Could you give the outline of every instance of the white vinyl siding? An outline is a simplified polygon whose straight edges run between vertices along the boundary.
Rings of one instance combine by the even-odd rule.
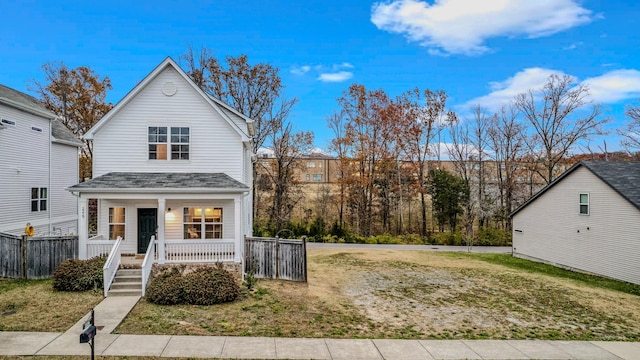
[[[48,231],[49,227],[49,211],[37,212],[31,212],[31,188],[49,188],[50,129],[50,121],[46,119],[0,104],[0,118],[15,122],[15,126],[5,125],[4,129],[0,130],[0,142],[2,150],[2,159],[0,163],[0,178],[2,182],[0,189],[0,231],[23,234],[27,222],[31,223],[36,229],[36,233]],[[32,126],[42,128],[44,132],[36,132],[31,130]]]
[[[77,222],[77,197],[65,189],[78,183],[79,171],[79,151],[77,147],[53,142],[52,145],[52,154],[53,162],[51,170],[52,177],[51,184],[49,191],[50,204],[49,208],[51,212],[52,220],[55,224],[63,219],[72,219]]]
[[[566,177],[516,214],[513,219],[513,250],[515,255],[544,261],[634,283],[640,284],[640,254],[637,250],[640,231],[640,211],[586,168],[579,167]],[[589,194],[589,216],[580,215],[577,206],[578,194]]]
[[[244,149],[240,136],[232,126],[218,114],[173,68],[169,67],[164,70],[117,113],[94,135],[94,178],[109,172],[223,172],[242,183],[244,179]],[[186,127],[190,128],[189,151],[189,160],[179,161],[160,161],[148,159],[148,127]],[[177,91],[173,96],[165,96],[162,92],[162,85],[169,80],[175,84]]]

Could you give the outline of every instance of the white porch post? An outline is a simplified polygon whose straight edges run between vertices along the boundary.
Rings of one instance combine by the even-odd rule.
[[[235,255],[234,262],[242,262],[243,257],[242,254],[243,250],[242,246],[244,233],[242,229],[243,225],[242,208],[242,202],[241,195],[238,195],[234,200],[234,210],[235,222],[234,220],[235,227],[234,231]]]
[[[87,259],[88,223],[88,203],[87,199],[80,192],[78,200],[78,247],[79,245],[78,253],[79,259]]]
[[[158,221],[158,230],[157,232],[158,236],[157,240],[158,262],[160,264],[165,264],[165,210],[166,200],[163,198],[158,198],[158,216],[157,214]]]

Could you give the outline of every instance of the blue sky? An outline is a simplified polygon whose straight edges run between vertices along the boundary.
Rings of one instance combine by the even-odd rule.
[[[624,106],[640,101],[640,4],[635,1],[584,1],[562,0],[532,1],[509,0],[371,1],[225,1],[21,1],[0,0],[3,28],[0,36],[0,83],[24,92],[33,79],[42,80],[42,63],[61,61],[72,67],[84,65],[111,79],[113,87],[107,99],[115,103],[168,55],[177,60],[190,44],[211,49],[216,56],[247,54],[251,63],[266,62],[279,68],[288,96],[300,99],[290,118],[298,130],[314,131],[317,147],[326,148],[332,136],[325,119],[338,109],[336,99],[354,82],[372,89],[382,88],[393,97],[415,87],[447,91],[450,108],[462,114],[471,106],[479,102],[490,110],[529,88],[540,88],[551,73],[567,74],[590,86],[594,101],[604,104],[613,120],[607,127],[614,130],[625,122]],[[617,148],[619,139],[613,134],[606,138],[610,149]],[[603,137],[593,143],[602,144]]]

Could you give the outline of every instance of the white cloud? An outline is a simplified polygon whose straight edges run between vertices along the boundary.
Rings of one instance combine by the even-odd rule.
[[[600,76],[585,79],[582,83],[588,86],[592,97],[595,102],[612,104],[627,99],[640,97],[640,71],[633,69],[622,69],[608,72]]]
[[[460,106],[462,111],[469,111],[470,108],[479,104],[488,110],[495,111],[501,106],[513,100],[516,95],[523,93],[531,89],[535,90],[543,87],[548,81],[549,77],[553,74],[564,75],[561,71],[535,67],[537,68],[527,68],[517,73],[513,76],[503,81],[489,83],[491,91],[489,94],[470,100]]]
[[[488,1],[466,0],[437,0],[433,3],[417,0],[398,0],[390,2],[379,2],[372,5],[371,20],[379,29],[394,33],[404,34],[408,39],[430,48],[429,52],[433,54],[454,54],[477,55],[490,51],[484,43],[488,39],[498,37],[516,37],[533,38],[551,35],[592,21],[592,12],[582,7],[573,0],[524,1],[518,0],[494,0]]]
[[[565,75],[562,71],[540,68],[528,68],[503,81],[488,83],[491,90],[489,94],[472,99],[457,107],[461,115],[468,111],[473,107],[479,104],[484,108],[490,111],[497,111],[499,107],[512,101],[516,95],[532,90],[541,89],[548,81],[549,77],[553,74],[561,76]],[[588,86],[591,98],[594,102],[599,103],[611,104],[633,98],[640,98],[640,71],[633,69],[611,70],[602,75],[585,79],[580,83]]]
[[[302,76],[312,72],[317,74],[316,79],[323,82],[340,82],[345,81],[353,77],[353,71],[350,71],[356,67],[348,62],[337,63],[339,64],[325,65],[319,64],[315,65],[311,64],[311,65],[296,66],[291,68],[290,72],[295,75]]]
[[[573,50],[580,46],[581,46],[585,43],[581,42],[575,42],[577,43],[573,43],[567,46],[563,47],[563,50]]]
[[[290,72],[295,75],[303,75],[310,71],[311,70],[311,66],[309,65],[305,65],[301,66],[295,66],[291,68]]]
[[[353,73],[348,71],[337,71],[339,72],[325,73],[320,73],[317,79],[323,82],[342,82],[347,80],[353,77]]]

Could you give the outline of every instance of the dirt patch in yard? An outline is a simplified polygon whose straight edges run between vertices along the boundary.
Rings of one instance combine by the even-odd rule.
[[[325,250],[313,252],[310,285],[331,283],[341,287],[339,293],[346,297],[372,321],[381,324],[391,332],[396,332],[408,337],[435,338],[529,338],[618,339],[627,340],[639,338],[640,302],[639,297],[608,290],[588,287],[570,281],[519,271],[473,259],[443,256],[437,253],[406,251],[341,252]],[[317,295],[321,297],[332,293],[318,288]]]

